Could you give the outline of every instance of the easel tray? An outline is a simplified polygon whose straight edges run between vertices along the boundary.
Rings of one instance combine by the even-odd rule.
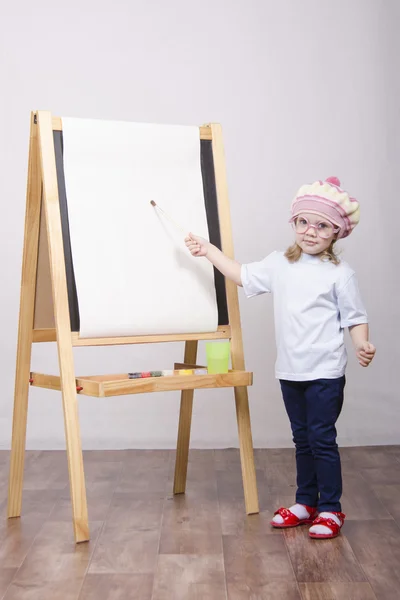
[[[199,375],[176,375],[160,377],[153,377],[142,379],[129,379],[127,373],[120,374],[88,376],[76,378],[77,393],[94,397],[109,397],[113,396],[155,392],[188,390],[245,386],[251,386],[253,382],[253,372],[231,370],[227,373]],[[38,373],[31,373],[30,382],[32,386],[61,391],[60,377]]]

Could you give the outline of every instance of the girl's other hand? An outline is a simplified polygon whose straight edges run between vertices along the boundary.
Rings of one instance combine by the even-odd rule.
[[[360,365],[364,367],[370,366],[369,365],[375,356],[376,350],[375,346],[369,342],[363,342],[361,346],[357,349],[356,354]]]

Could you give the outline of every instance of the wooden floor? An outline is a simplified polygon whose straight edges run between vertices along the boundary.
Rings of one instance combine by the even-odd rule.
[[[174,453],[169,451],[96,451],[84,453],[92,538],[90,544],[74,545],[72,533],[66,459],[63,452],[27,452],[23,518],[9,521],[5,518],[9,453],[0,451],[0,600],[396,600],[400,599],[400,446],[391,447],[341,449],[344,478],[343,510],[348,515],[342,535],[335,540],[309,540],[306,527],[281,532],[270,528],[269,522],[275,508],[292,503],[295,486],[293,450],[257,450],[256,457],[261,514],[246,518],[244,511],[239,457],[237,450],[191,451],[187,496],[172,497]]]

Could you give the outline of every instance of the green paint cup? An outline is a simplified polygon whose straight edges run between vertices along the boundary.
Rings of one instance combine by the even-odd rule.
[[[225,342],[206,342],[206,353],[208,372],[209,374],[227,373],[229,369],[230,347],[230,342],[229,341]]]

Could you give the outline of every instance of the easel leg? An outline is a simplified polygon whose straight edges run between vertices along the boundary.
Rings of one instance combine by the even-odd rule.
[[[259,512],[259,508],[254,457],[250,417],[247,387],[235,387],[235,399],[239,438],[242,473],[246,510],[247,514],[254,514]]]
[[[76,543],[89,541],[89,533],[87,503],[80,432],[76,386],[72,354],[72,347],[70,352],[68,348],[65,350],[59,346],[59,357],[64,415],[65,430],[70,486],[70,491],[73,515],[73,523],[75,539]]]
[[[175,468],[174,486],[173,493],[178,494],[185,493],[187,473],[189,448],[191,425],[194,390],[185,390],[181,392],[181,399],[179,425],[178,433],[177,448]],[[188,364],[196,364],[198,343],[197,341],[187,341],[185,344],[184,362]]]
[[[239,435],[240,451],[246,510],[247,514],[259,513],[255,468],[247,387],[236,387],[235,392],[236,409]],[[215,173],[221,234],[222,250],[228,257],[234,257],[226,172],[222,133],[222,127],[218,124],[211,124],[213,154]],[[229,319],[232,332],[231,347],[232,369],[244,370],[245,366],[237,287],[232,281],[226,280],[226,289]]]
[[[43,187],[43,200],[46,213],[46,224],[47,230],[54,310],[63,404],[66,442],[73,518],[74,533],[76,542],[89,541],[89,534],[87,504],[80,431],[71,334],[71,329],[68,300],[63,242],[61,223],[56,166],[53,138],[52,119],[50,113],[38,111],[38,131]]]
[[[34,314],[40,216],[41,190],[41,181],[38,162],[36,127],[32,113],[31,123],[28,171],[27,198],[21,285],[20,308],[16,370],[14,405],[9,481],[8,508],[8,518],[21,516],[27,420],[30,369]]]

